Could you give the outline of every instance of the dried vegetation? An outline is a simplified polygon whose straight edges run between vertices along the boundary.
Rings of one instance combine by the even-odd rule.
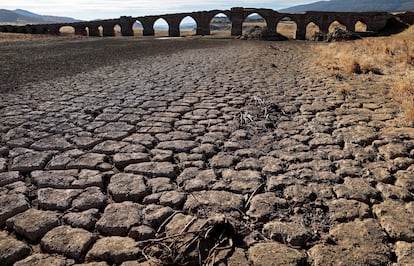
[[[336,77],[343,77],[343,75],[366,74],[369,76],[375,75],[379,75],[380,84],[390,88],[390,95],[393,100],[401,104],[405,120],[410,123],[414,122],[414,25],[401,34],[389,37],[371,38],[349,42],[338,42],[327,45],[320,45],[315,48],[318,59],[315,64],[328,68],[331,74]]]

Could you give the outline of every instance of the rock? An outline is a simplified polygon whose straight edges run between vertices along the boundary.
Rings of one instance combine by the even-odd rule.
[[[273,215],[280,209],[285,209],[289,206],[285,199],[276,197],[275,193],[262,193],[256,195],[252,198],[250,202],[250,206],[246,214],[251,217],[259,221],[264,221],[268,219]]]
[[[120,150],[130,144],[129,143],[120,141],[108,140],[105,141],[96,145],[93,149],[94,152],[99,153],[108,154],[106,155],[115,154],[120,152],[122,151]]]
[[[23,194],[8,194],[4,195],[0,195],[0,227],[4,226],[7,219],[14,216],[15,215],[23,212],[29,209],[29,204],[26,198]]]
[[[55,266],[62,266],[71,265],[75,264],[73,259],[68,259],[63,256],[59,255],[53,255],[37,253],[30,256],[22,260],[15,263],[14,266],[43,266],[48,265]]]
[[[31,241],[36,241],[53,228],[58,226],[60,216],[58,213],[50,211],[43,211],[32,208],[11,218],[7,220],[7,227],[12,230],[30,240]]]
[[[90,149],[101,142],[103,141],[99,138],[93,137],[89,137],[83,136],[85,137],[74,137],[70,140],[80,149]]]
[[[77,228],[73,228],[69,226],[60,226],[53,229],[47,233],[42,239],[40,244],[43,250],[50,253],[57,253],[68,257],[77,260],[82,260],[86,252],[95,240],[95,236],[91,233],[83,229]]]
[[[125,168],[125,172],[129,173],[140,174],[150,178],[159,177],[164,177],[175,178],[178,172],[178,167],[175,165],[169,162],[143,162],[145,163],[134,164],[130,165]]]
[[[333,32],[329,33],[326,37],[326,41],[330,42],[335,41],[345,41],[361,39],[361,36],[351,31],[341,30],[343,29],[336,27]]]
[[[63,216],[63,219],[65,222],[73,227],[83,228],[87,230],[92,229],[99,218],[100,217],[99,210],[97,209],[91,209],[81,212],[72,212],[68,213]]]
[[[414,243],[410,243],[399,241],[395,243],[395,253],[397,257],[397,263],[393,265],[397,266],[410,265],[414,260]]]
[[[140,225],[142,226],[133,227],[130,231],[128,235],[130,237],[138,241],[141,241],[151,239],[155,237],[156,232],[152,227],[145,225]]]
[[[40,151],[55,150],[64,151],[68,150],[72,148],[72,146],[65,138],[61,136],[55,135],[56,136],[52,136],[41,139],[32,144],[29,148]]]
[[[70,208],[74,199],[83,191],[79,189],[59,189],[47,188],[43,188],[38,190],[37,195],[38,197],[39,207],[48,210],[57,210],[64,211]]]
[[[88,187],[83,190],[83,192],[72,201],[72,207],[76,210],[82,211],[85,210],[94,208],[97,209],[102,209],[104,208],[106,204],[108,199],[107,199],[106,195],[104,195],[99,187]]]
[[[394,159],[400,157],[407,157],[409,156],[409,152],[407,148],[407,146],[402,143],[389,143],[389,144],[379,147],[378,150],[379,154],[386,160],[389,160]]]
[[[18,171],[12,171],[10,172],[0,173],[0,186],[4,186],[18,181],[23,181],[24,179],[24,177],[20,175]]]
[[[183,192],[173,191],[162,192],[160,199],[159,197],[159,203],[162,205],[171,207],[175,209],[181,209],[187,197],[187,194]]]
[[[172,141],[168,141],[160,142],[156,147],[156,149],[167,150],[171,150],[177,153],[182,152],[188,152],[190,151],[197,146],[197,143],[193,141],[189,140],[174,140]]]
[[[309,250],[310,262],[314,265],[387,265],[389,262],[391,254],[390,248],[386,244],[386,234],[375,220],[371,219],[366,219],[368,220],[349,222],[351,223],[339,224],[329,231],[329,241],[325,244],[317,244]]]
[[[98,187],[103,188],[103,174],[99,171],[84,169],[82,169],[79,174],[76,180],[71,184],[73,188],[79,188]],[[102,169],[99,169],[101,165],[99,165],[98,169],[100,170]]]
[[[143,222],[148,225],[153,227],[154,228],[159,228],[160,225],[169,217],[174,213],[173,209],[169,207],[166,207],[154,204],[149,204],[151,205],[147,205],[143,211],[144,218]]]
[[[262,185],[263,181],[260,172],[248,170],[237,171],[229,169],[225,169],[222,173],[222,180],[228,183],[229,190],[236,193],[240,193],[245,194],[254,192],[258,187]]]
[[[149,155],[145,153],[133,152],[135,153],[118,153],[113,156],[113,161],[116,167],[120,169],[124,169],[125,167],[129,165],[138,163],[147,162],[149,161]]]
[[[385,199],[390,199],[406,201],[406,202],[412,200],[413,196],[412,195],[407,189],[400,187],[388,184],[381,183],[377,183],[376,188],[381,194],[382,198]]]
[[[277,175],[283,173],[284,168],[283,167],[283,162],[279,159],[271,157],[264,159],[264,165],[262,169],[262,173],[265,175]]]
[[[133,134],[123,139],[123,141],[128,142],[130,142],[136,144],[140,144],[148,148],[148,149],[152,149],[153,148],[155,143],[156,143],[156,139],[152,136],[149,134]]]
[[[97,229],[104,234],[111,235],[125,236],[134,225],[138,225],[142,223],[143,216],[142,214],[143,206],[139,204],[127,201],[120,203],[114,203],[110,204],[106,207],[102,216],[95,225]]]
[[[109,182],[108,190],[111,194],[113,198],[116,202],[126,201],[130,201],[139,202],[150,192],[148,188],[145,183],[144,177],[140,175],[123,173],[119,173],[111,177],[110,184]]]
[[[137,259],[140,251],[136,243],[133,239],[128,237],[123,237],[113,236],[111,237],[105,237],[98,240],[97,241],[90,250],[87,255],[87,260],[91,260],[106,261],[112,264],[114,263],[119,264],[126,261]]]
[[[412,202],[404,204],[404,203],[397,201],[390,200],[386,200],[382,203],[373,206],[373,212],[378,218],[381,225],[391,238],[399,241],[414,242],[414,203]]]
[[[288,40],[288,38],[276,32],[270,33],[268,32],[267,27],[254,26],[254,27],[249,30],[243,34],[240,38],[242,40],[259,40],[278,41],[284,41]]]
[[[407,170],[405,171],[399,171],[394,175],[396,179],[395,184],[397,186],[406,189],[412,193],[414,193],[414,180],[412,177],[412,172]]]
[[[352,199],[366,203],[370,203],[371,200],[375,200],[377,197],[377,191],[368,183],[361,178],[350,178],[348,177],[344,179],[344,183],[334,186],[334,191],[338,199],[339,198]]]
[[[95,128],[95,133],[99,133],[118,132],[125,132],[132,133],[135,129],[135,127],[126,123],[127,122],[110,122],[103,126],[96,129]]]
[[[161,178],[153,178],[146,181],[151,189],[152,193],[156,193],[173,190],[176,189],[176,185],[173,183],[172,183],[171,179],[167,178],[159,177]]]
[[[340,199],[329,201],[328,203],[330,219],[337,222],[348,222],[353,220],[356,218],[362,219],[370,217],[370,209],[368,205],[364,203],[354,200]]]
[[[31,251],[30,247],[23,242],[17,240],[10,236],[6,233],[2,231],[0,231],[0,265],[6,265],[4,266],[12,265],[16,262],[23,259],[29,255]]]
[[[106,157],[104,154],[94,153],[88,153],[81,156],[74,161],[69,163],[67,166],[68,169],[97,169],[98,165],[104,162],[105,162]]]
[[[36,170],[40,170],[44,168],[44,167],[51,158],[53,153],[49,152],[29,152],[18,156],[13,159],[12,164],[10,168],[11,171],[30,172]]]
[[[218,213],[229,212],[243,208],[243,196],[234,193],[223,191],[216,191],[205,191],[193,192],[191,197],[188,197],[184,205],[184,210],[188,212],[195,213],[199,212],[201,213],[208,212]]]
[[[85,153],[84,151],[77,149],[73,149],[75,150],[71,150],[58,154],[57,154],[51,159],[47,165],[47,168],[53,170],[64,170],[68,164],[72,162],[82,155],[86,154]]]
[[[230,154],[223,153],[219,153],[210,159],[210,163],[211,167],[216,168],[230,168],[237,162],[237,158],[234,156]]]
[[[77,179],[78,171],[76,170],[63,170],[61,171],[33,171],[31,174],[34,184],[41,188],[47,188],[45,187],[56,188],[71,188],[72,183]]]
[[[305,247],[312,238],[313,236],[309,229],[302,224],[298,222],[283,222],[273,221],[268,223],[263,226],[263,233],[269,238],[277,241],[283,243],[288,244],[294,247]]]
[[[269,266],[284,265],[289,266],[304,265],[306,262],[306,256],[305,252],[291,248],[285,245],[279,243],[269,242],[267,243],[259,243],[249,248],[248,252],[248,256],[249,260],[253,266]]]

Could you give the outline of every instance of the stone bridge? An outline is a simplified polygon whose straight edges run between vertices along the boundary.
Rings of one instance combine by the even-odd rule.
[[[154,25],[157,20],[163,19],[167,22],[169,30],[168,36],[172,37],[180,37],[180,24],[184,18],[189,17],[193,19],[196,23],[196,35],[210,35],[210,25],[214,17],[220,14],[227,16],[231,22],[231,36],[237,36],[242,34],[242,27],[243,23],[248,16],[255,13],[260,15],[265,20],[269,35],[276,34],[277,30],[277,24],[282,20],[287,18],[296,23],[296,39],[305,40],[307,26],[312,23],[318,26],[321,32],[328,32],[330,25],[334,22],[338,22],[345,26],[348,30],[355,31],[355,25],[359,22],[364,23],[367,27],[367,31],[377,32],[383,29],[390,20],[396,19],[407,24],[414,24],[414,12],[409,12],[394,14],[383,12],[311,12],[296,14],[286,13],[282,13],[269,9],[244,8],[236,7],[229,10],[218,10],[150,16],[137,17],[123,16],[117,19],[113,19],[71,23],[29,25],[23,26],[0,25],[0,32],[28,33],[29,34],[60,34],[60,28],[69,26],[73,27],[76,35],[93,36],[115,36],[115,28],[120,27],[122,36],[134,36],[133,26],[137,21],[143,26],[143,36],[151,36],[155,35]]]

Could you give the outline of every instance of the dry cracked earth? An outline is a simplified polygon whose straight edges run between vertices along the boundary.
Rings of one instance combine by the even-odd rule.
[[[107,42],[125,44],[122,39],[96,41],[96,63],[87,70],[81,59],[74,55],[80,66],[67,57],[68,76],[60,75],[63,68],[59,57],[50,57],[49,66],[37,65],[44,80],[21,76],[26,82],[0,96],[0,265],[267,265],[414,265],[414,129],[398,125],[399,108],[380,87],[359,77],[351,78],[352,91],[340,92],[341,82],[313,65],[312,44],[304,42],[254,42],[207,40],[185,40],[187,47],[168,52],[145,54],[130,56],[137,42],[123,46],[130,58],[114,59],[117,55],[101,53]],[[57,42],[42,46],[46,55]],[[23,66],[23,71],[35,71]],[[15,51],[19,45],[7,49]]]

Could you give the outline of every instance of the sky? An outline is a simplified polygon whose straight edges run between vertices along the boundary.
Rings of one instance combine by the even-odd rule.
[[[207,0],[203,1],[195,0],[104,0],[63,0],[58,1],[54,0],[1,0],[0,5],[0,9],[7,9],[11,10],[18,9],[22,9],[44,15],[50,15],[72,17],[77,19],[86,20],[116,18],[123,16],[134,16],[157,15],[172,13],[199,11],[218,9],[228,9],[232,7],[247,7],[279,9],[297,5],[311,3],[318,0],[258,0],[254,1],[248,0],[237,0],[233,1],[223,0]]]

